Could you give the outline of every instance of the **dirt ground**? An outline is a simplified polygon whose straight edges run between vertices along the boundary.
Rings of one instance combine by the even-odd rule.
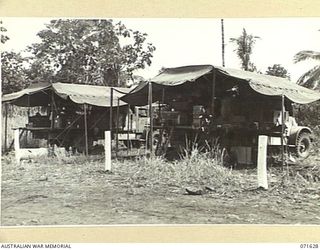
[[[281,175],[279,170],[275,168],[269,169],[269,190],[256,189],[256,172],[255,168],[236,170],[231,170],[236,174],[240,174],[243,178],[242,188],[231,188],[227,189],[222,186],[206,190],[200,195],[186,195],[186,186],[176,185],[164,182],[151,183],[141,177],[132,182],[132,171],[127,171],[123,162],[114,164],[112,173],[103,172],[104,164],[102,159],[95,159],[84,163],[62,162],[53,159],[51,164],[45,161],[41,162],[24,162],[19,166],[7,158],[2,160],[2,180],[1,221],[3,226],[32,225],[91,225],[114,224],[320,224],[320,181],[308,181],[300,175],[295,176],[296,185],[281,183]]]

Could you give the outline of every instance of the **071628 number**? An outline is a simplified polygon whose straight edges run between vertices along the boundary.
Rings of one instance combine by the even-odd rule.
[[[318,249],[319,248],[319,244],[300,244],[300,248],[303,249]]]

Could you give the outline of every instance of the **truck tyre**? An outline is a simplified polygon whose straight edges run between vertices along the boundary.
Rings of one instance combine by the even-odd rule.
[[[296,141],[296,154],[298,158],[302,158],[303,159],[308,157],[310,153],[312,146],[310,135],[310,133],[309,133],[304,132],[300,133]]]

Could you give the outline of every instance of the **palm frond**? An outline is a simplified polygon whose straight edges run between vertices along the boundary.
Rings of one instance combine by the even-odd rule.
[[[320,65],[317,65],[305,73],[298,79],[297,84],[301,85],[310,89],[320,89],[319,82],[320,84]]]
[[[309,59],[318,60],[320,60],[320,52],[313,51],[307,50],[303,50],[305,51],[301,51],[297,53],[294,57],[294,63],[295,63]]]

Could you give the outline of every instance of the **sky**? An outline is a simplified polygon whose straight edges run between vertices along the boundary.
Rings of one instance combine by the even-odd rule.
[[[226,67],[231,68],[240,68],[240,62],[235,52],[235,44],[230,42],[230,38],[236,38],[240,36],[244,27],[248,34],[252,34],[260,37],[255,43],[251,60],[261,72],[265,72],[269,66],[276,64],[280,64],[287,69],[291,76],[291,80],[295,82],[301,75],[317,63],[313,61],[309,61],[293,64],[293,58],[296,53],[302,50],[320,50],[320,18],[256,18],[236,19],[224,18],[225,44],[225,57]],[[221,45],[221,19],[213,18],[208,19],[204,18],[174,18],[170,19],[166,18],[161,19],[139,18],[114,18],[115,22],[121,21],[128,28],[147,33],[148,35],[147,41],[153,43],[156,48],[152,61],[152,65],[135,73],[142,76],[147,79],[154,77],[162,67],[176,67],[188,65],[209,64],[218,66],[222,66]],[[53,18],[3,18],[3,25],[8,29],[7,34],[11,39],[3,45],[2,49],[6,51],[12,51],[19,52],[25,50],[27,46],[40,41],[36,34],[41,30],[45,28],[45,24]]]

